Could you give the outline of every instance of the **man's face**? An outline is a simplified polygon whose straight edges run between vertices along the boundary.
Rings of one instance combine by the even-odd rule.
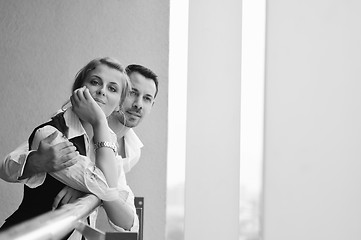
[[[124,113],[126,122],[122,116],[120,120],[124,126],[132,128],[137,126],[151,111],[152,107],[154,103],[154,99],[156,91],[156,86],[153,80],[145,77],[137,72],[132,72],[129,77],[132,84],[132,88],[130,92],[126,98],[123,104],[122,110]]]

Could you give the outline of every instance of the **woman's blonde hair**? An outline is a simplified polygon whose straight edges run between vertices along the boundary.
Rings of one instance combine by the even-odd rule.
[[[125,99],[131,88],[131,83],[125,69],[118,60],[108,57],[105,57],[101,58],[97,58],[92,60],[86,65],[81,69],[78,72],[75,76],[75,80],[72,88],[72,92],[73,92],[77,89],[82,87],[87,76],[90,71],[95,69],[97,66],[101,65],[105,65],[113,69],[115,69],[119,71],[122,75],[122,83],[121,96],[119,105],[121,108],[123,104]],[[60,110],[65,111],[67,107],[70,102],[70,100],[66,101]]]
[[[105,65],[109,67],[110,68],[118,70],[122,75],[122,87],[120,103],[121,107],[127,95],[131,88],[131,84],[129,78],[125,69],[118,60],[109,57],[105,57],[103,58],[98,58],[94,59],[91,61],[81,69],[79,71],[76,75],[75,77],[75,81],[72,88],[72,92],[81,87],[82,87],[87,76],[90,71],[95,69],[97,66],[101,65]]]

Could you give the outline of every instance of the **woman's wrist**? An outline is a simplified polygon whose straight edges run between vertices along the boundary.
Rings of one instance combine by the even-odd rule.
[[[106,118],[105,116],[97,119],[95,119],[91,124],[93,128],[97,128],[101,127],[108,126],[108,123]]]
[[[112,149],[115,154],[117,153],[117,148],[115,143],[106,141],[101,141],[94,143],[94,150],[96,151],[100,148],[105,148],[103,147],[107,148]]]

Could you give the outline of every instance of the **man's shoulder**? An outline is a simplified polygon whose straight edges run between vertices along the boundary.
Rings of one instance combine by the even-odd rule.
[[[140,139],[132,128],[130,129],[129,130],[125,135],[125,137],[124,139],[127,143],[128,144],[136,148],[142,148],[144,146]]]

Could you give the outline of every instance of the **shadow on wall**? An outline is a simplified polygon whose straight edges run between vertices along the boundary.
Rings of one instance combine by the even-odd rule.
[[[251,191],[244,187],[241,190],[240,199],[240,208],[239,231],[239,240],[261,240],[260,231],[260,192],[256,190]]]
[[[167,192],[167,208],[166,229],[166,240],[184,240],[184,183],[181,183],[168,187]]]
[[[184,216],[172,216],[168,218],[167,219],[167,231],[166,240],[184,240],[184,230],[182,226],[183,226],[184,222]]]
[[[260,213],[259,209],[260,203],[259,201],[260,197],[260,193],[257,191],[247,191],[245,187],[242,192],[241,198],[239,226],[239,240],[260,240]],[[166,240],[184,240],[184,200],[183,196],[184,190],[184,184],[179,184],[168,188],[168,198],[167,219],[166,236]]]

